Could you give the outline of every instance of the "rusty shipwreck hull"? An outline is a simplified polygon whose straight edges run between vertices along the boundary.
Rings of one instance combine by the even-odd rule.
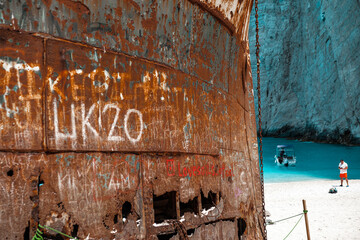
[[[247,31],[252,1],[225,1],[167,0],[163,1],[37,0],[0,1],[0,201],[0,239],[31,239],[39,223],[81,239],[226,239],[261,239],[263,230],[262,209],[252,84]],[[47,238],[55,237],[55,232],[45,231]]]

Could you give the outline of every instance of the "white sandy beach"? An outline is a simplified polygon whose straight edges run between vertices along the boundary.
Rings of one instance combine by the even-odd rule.
[[[302,213],[303,209],[302,199],[305,199],[307,204],[310,235],[312,240],[328,239],[331,240],[360,240],[360,180],[349,180],[350,187],[338,187],[340,184],[340,180],[326,180],[299,182],[277,183],[265,183],[265,208],[272,215],[267,218],[276,221],[291,216]],[[284,239],[296,223],[301,216],[267,226],[268,240],[277,240]],[[304,217],[286,239],[291,239],[296,240],[307,239]],[[329,189],[335,185],[338,192],[335,194],[329,194]],[[345,180],[343,185],[347,186]]]

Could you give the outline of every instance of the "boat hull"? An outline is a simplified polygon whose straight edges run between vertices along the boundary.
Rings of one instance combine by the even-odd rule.
[[[287,167],[292,166],[296,166],[296,159],[295,157],[291,159],[285,158],[281,159],[280,157],[275,156],[274,159],[275,157],[275,162],[277,165],[278,166],[283,166]]]

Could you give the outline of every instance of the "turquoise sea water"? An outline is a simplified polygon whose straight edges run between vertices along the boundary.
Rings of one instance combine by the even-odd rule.
[[[339,174],[338,165],[341,158],[349,165],[348,174],[348,179],[360,179],[360,146],[353,147],[333,144],[329,144],[309,142],[303,142],[295,140],[290,140],[282,138],[263,138],[263,151],[264,173],[264,179],[265,183],[277,182],[304,181],[318,179],[339,179]],[[274,162],[274,158],[276,150],[276,146],[282,144],[290,144],[294,146],[295,152],[297,159],[297,163],[295,167],[289,167],[277,166]]]

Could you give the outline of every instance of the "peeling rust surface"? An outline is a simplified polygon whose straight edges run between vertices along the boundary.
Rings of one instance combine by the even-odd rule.
[[[34,234],[38,224],[46,225],[64,233],[82,239],[211,239],[261,239],[262,211],[252,82],[247,35],[247,29],[252,1],[206,1],[168,0],[162,1],[21,0],[0,2],[0,201],[0,239],[30,239]],[[54,232],[44,231],[45,238],[55,237]]]
[[[0,165],[1,169],[0,178],[0,184],[1,188],[0,195],[1,202],[0,213],[0,239],[22,239],[26,228],[30,226],[34,221],[38,221],[38,207],[37,180],[40,172],[38,155],[29,154],[0,153]]]
[[[100,50],[56,41],[48,40],[47,45],[47,85],[48,92],[46,101],[49,118],[46,123],[48,127],[48,149],[75,150],[132,151],[194,152],[216,154],[215,139],[222,139],[215,128],[208,128],[213,125],[221,113],[210,107],[214,104],[214,90],[212,85],[196,80],[194,81],[184,73],[161,66],[116,54],[104,52]]]
[[[19,34],[11,31],[1,31],[0,38],[0,119],[0,136],[1,142],[0,149],[29,149],[38,150],[42,149],[43,130],[42,127],[42,92],[44,72],[43,64],[43,45],[42,40],[32,36],[28,36],[24,38]],[[34,53],[32,49],[38,49]]]

